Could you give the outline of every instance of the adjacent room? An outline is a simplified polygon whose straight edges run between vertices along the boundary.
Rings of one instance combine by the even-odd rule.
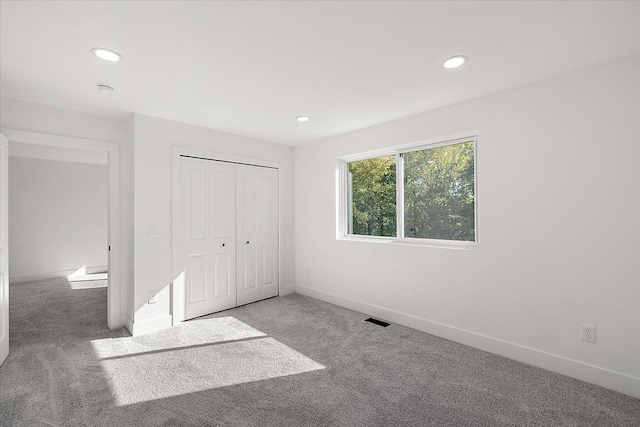
[[[9,243],[11,254],[9,267],[11,284],[65,277],[72,289],[107,287],[107,262],[108,258],[107,229],[108,198],[107,187],[107,156],[103,153],[51,147],[16,142],[9,145],[9,221],[11,228]]]
[[[0,426],[467,426],[640,426],[640,221],[640,1],[0,1]]]

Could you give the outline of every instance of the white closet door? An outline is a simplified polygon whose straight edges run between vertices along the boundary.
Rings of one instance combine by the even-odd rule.
[[[235,227],[235,165],[226,163],[181,157],[181,203],[183,269],[185,269],[185,318],[189,319],[236,306],[236,291],[235,264],[236,250]]]
[[[6,359],[9,353],[9,293],[8,270],[8,186],[8,143],[7,139],[4,135],[0,134],[0,365]]]
[[[275,169],[242,165],[238,165],[236,169],[237,173],[237,246],[238,250],[237,263],[237,304],[241,305],[278,295],[279,254],[278,247],[278,173]]]

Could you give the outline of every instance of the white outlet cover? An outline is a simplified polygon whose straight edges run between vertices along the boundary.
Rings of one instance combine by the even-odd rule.
[[[595,343],[596,343],[596,327],[591,325],[583,324],[581,324],[581,340],[586,342]]]

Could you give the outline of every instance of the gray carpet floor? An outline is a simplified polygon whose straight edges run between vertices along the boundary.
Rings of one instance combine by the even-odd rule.
[[[109,331],[106,326],[106,289],[72,289],[65,280],[50,280],[10,286],[11,355],[0,368],[0,426],[428,426],[509,425],[640,426],[640,400],[394,324],[385,328],[364,321],[368,316],[298,295],[270,299],[187,322],[178,327],[138,337],[130,337],[124,329]]]

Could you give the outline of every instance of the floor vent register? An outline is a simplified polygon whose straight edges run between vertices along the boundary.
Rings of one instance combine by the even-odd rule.
[[[375,324],[379,326],[386,327],[390,325],[391,324],[377,319],[371,318],[369,318],[364,321],[369,322]]]

